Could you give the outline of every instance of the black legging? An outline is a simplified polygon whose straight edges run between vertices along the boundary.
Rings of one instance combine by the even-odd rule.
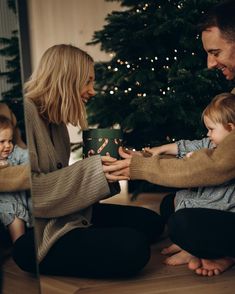
[[[173,210],[174,195],[168,195],[163,201],[161,205],[161,212],[166,221],[169,217],[168,224],[169,236],[173,243],[175,243],[185,250],[189,252],[193,255],[200,258],[211,259],[226,257],[235,257],[235,236],[234,232],[235,224],[235,213],[212,209],[200,208],[187,208],[179,210],[174,213]]]
[[[94,224],[88,228],[84,228],[74,229],[59,239],[50,250],[39,266],[40,273],[45,274],[74,276],[87,277],[118,277],[132,275],[141,270],[147,263],[150,257],[150,243],[155,242],[162,232],[164,227],[164,223],[159,215],[152,211],[144,208],[107,204],[99,204],[94,206],[92,222]],[[16,241],[14,247],[13,256],[15,261],[21,269],[31,272],[35,271],[35,265],[33,261],[34,250],[33,249],[33,230],[29,230],[27,233]]]

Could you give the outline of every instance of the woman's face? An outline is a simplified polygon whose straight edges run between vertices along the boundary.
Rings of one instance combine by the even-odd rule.
[[[83,103],[87,103],[89,99],[95,95],[94,84],[95,77],[94,66],[92,65],[90,66],[89,75],[87,81],[86,81],[84,86],[82,87],[80,95],[81,95],[81,100],[82,98]]]

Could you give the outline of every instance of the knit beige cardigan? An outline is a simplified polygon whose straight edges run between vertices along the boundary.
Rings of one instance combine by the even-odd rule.
[[[30,189],[30,173],[29,166],[27,165],[20,165],[18,166],[0,167],[0,192],[13,192],[21,190],[25,190]],[[13,122],[14,128],[14,142],[18,145],[23,148],[25,148],[25,144],[21,139],[19,128],[18,130],[17,125],[16,117],[5,103],[0,103],[0,115],[3,115],[7,117]]]
[[[218,185],[235,178],[235,130],[233,130],[216,149],[202,149],[196,152],[189,158],[178,159],[172,158],[164,159],[163,157],[159,156],[150,157],[146,158],[138,156],[133,156],[130,167],[130,173],[131,179],[137,179],[146,180],[152,183],[165,186],[184,188],[205,186],[214,185]]]
[[[105,198],[110,195],[110,188],[103,172],[100,156],[94,156],[77,162],[69,166],[70,147],[69,138],[66,126],[63,124],[59,125],[53,124],[47,126],[39,115],[36,106],[32,101],[25,99],[25,114],[27,130],[27,141],[29,148],[31,167],[32,183],[33,212],[35,219],[35,226],[38,261],[42,261],[48,251],[59,238],[74,228],[90,226],[91,222],[92,209],[92,205],[100,200]]]

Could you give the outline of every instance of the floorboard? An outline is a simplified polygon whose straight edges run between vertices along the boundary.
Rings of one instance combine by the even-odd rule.
[[[150,261],[140,274],[130,279],[90,279],[66,277],[48,276],[41,275],[40,280],[41,290],[41,294],[133,294],[201,294],[230,294],[234,293],[235,283],[235,267],[216,277],[201,277],[188,270],[186,265],[176,266],[168,266],[163,263],[164,257],[160,253],[161,249],[170,243],[165,234],[161,241],[152,246],[152,253]],[[39,284],[36,277],[23,272],[15,265],[10,257],[4,265],[4,289],[3,294],[39,293]],[[119,204],[143,206],[158,212],[160,200],[164,197],[166,193],[149,194],[141,194],[135,202],[131,202],[128,193],[123,193],[104,201],[106,202]]]

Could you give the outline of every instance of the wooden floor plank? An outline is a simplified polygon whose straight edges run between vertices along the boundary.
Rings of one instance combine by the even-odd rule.
[[[29,274],[19,269],[18,267],[11,258],[9,258],[5,261],[3,269],[4,270],[3,277],[3,289],[2,293],[5,294],[24,294],[22,293],[39,294],[40,292],[40,285],[38,277],[32,274]]]
[[[143,271],[134,277],[126,279],[90,279],[69,277],[47,276],[41,275],[40,279],[41,289],[41,294],[134,294],[213,294],[233,294],[235,286],[235,267],[216,277],[202,277],[189,270],[186,265],[176,266],[168,266],[163,263],[165,257],[159,253],[162,248],[170,244],[169,239],[163,237],[161,241],[152,246],[152,250],[151,259]],[[3,294],[21,294],[23,293],[38,294],[39,285],[37,279],[33,276],[23,272],[16,266],[11,258],[4,264],[4,290]],[[164,197],[164,193],[158,194],[143,194],[139,196],[136,202],[131,202],[128,195],[119,195],[104,201],[110,203],[143,206],[158,212],[160,200]]]

